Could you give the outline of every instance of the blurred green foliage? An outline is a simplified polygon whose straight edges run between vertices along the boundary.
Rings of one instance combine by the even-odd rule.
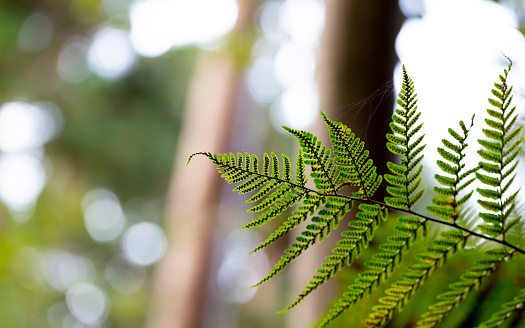
[[[51,168],[47,183],[36,205],[33,215],[25,222],[17,222],[3,205],[0,209],[0,315],[2,327],[67,327],[61,318],[67,316],[64,293],[55,290],[46,281],[41,272],[40,256],[47,251],[61,249],[75,255],[82,255],[93,263],[96,273],[93,283],[101,288],[109,299],[110,312],[104,327],[143,327],[147,313],[150,295],[151,268],[146,268],[146,282],[133,296],[120,294],[109,285],[104,272],[110,259],[120,252],[118,240],[107,243],[97,243],[89,236],[84,225],[81,201],[86,193],[95,188],[106,188],[117,194],[126,211],[126,202],[132,199],[141,198],[155,205],[157,213],[161,212],[170,177],[188,82],[198,49],[189,47],[173,52],[159,58],[139,58],[129,75],[120,80],[108,82],[93,74],[80,84],[63,81],[57,73],[57,59],[64,44],[70,37],[79,35],[89,39],[100,26],[108,21],[128,27],[127,17],[111,17],[103,11],[99,0],[49,1],[14,0],[0,2],[0,104],[20,100],[31,102],[47,101],[55,104],[63,114],[64,126],[60,135],[45,146],[45,154]],[[17,43],[19,30],[25,20],[36,12],[45,14],[53,23],[54,33],[51,43],[43,50],[31,53],[21,52]],[[130,213],[160,223],[159,217],[144,217],[142,213]]]

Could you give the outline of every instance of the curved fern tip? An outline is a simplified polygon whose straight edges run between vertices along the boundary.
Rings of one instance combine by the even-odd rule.
[[[197,155],[206,155],[206,153],[204,152],[196,152],[198,153],[194,153],[190,155],[186,163],[186,167],[189,164],[193,157],[195,157]]]
[[[508,56],[503,53],[502,54],[509,62],[508,70],[510,71],[512,67],[513,63],[513,62]]]
[[[283,128],[285,131],[290,132],[291,132],[292,129],[289,127],[282,125],[281,128]]]

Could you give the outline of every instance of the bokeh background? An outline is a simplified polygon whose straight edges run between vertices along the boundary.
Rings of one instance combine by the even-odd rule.
[[[510,58],[515,62],[509,79],[515,86],[515,102],[523,112],[525,84],[525,2],[519,0],[497,1],[469,0],[325,0],[1,0],[0,5],[0,327],[102,328],[137,327],[165,328],[306,327],[314,323],[363,266],[361,262],[309,297],[302,305],[284,315],[274,314],[292,300],[314,273],[319,259],[331,247],[328,241],[272,280],[257,288],[248,287],[264,276],[290,241],[283,240],[266,251],[246,256],[272,229],[266,226],[256,231],[242,231],[238,228],[250,220],[243,199],[222,183],[211,164],[198,156],[186,167],[187,157],[197,151],[262,153],[272,151],[294,155],[297,145],[279,126],[283,125],[323,133],[319,110],[348,125],[364,140],[379,166],[388,159],[384,140],[399,85],[401,62],[415,81],[430,149],[434,149],[448,128],[485,110],[491,86]],[[489,294],[512,300],[514,289],[524,287],[523,259],[517,259],[452,315],[446,325],[473,326],[492,306]],[[452,267],[467,268],[484,245],[474,244],[435,275],[434,281],[390,326],[411,327],[421,313],[434,299],[433,289],[450,283],[459,273]],[[349,315],[334,323],[334,327],[355,327],[366,315],[366,309],[375,303],[374,295]],[[432,174],[436,151],[426,154],[429,178]],[[519,225],[514,242],[524,247],[525,230]],[[514,320],[507,327],[525,325],[525,321]]]

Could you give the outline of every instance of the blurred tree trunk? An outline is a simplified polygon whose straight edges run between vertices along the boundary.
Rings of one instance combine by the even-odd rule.
[[[201,328],[205,317],[205,303],[208,292],[209,273],[213,246],[212,241],[216,224],[221,179],[210,161],[196,157],[189,166],[185,165],[188,158],[192,153],[203,151],[222,153],[227,150],[243,77],[243,68],[249,58],[253,36],[252,20],[257,4],[256,0],[239,1],[239,15],[237,24],[222,49],[215,52],[203,52],[197,62],[189,91],[183,124],[165,209],[166,225],[169,241],[167,252],[155,271],[153,302],[148,328]]]
[[[320,92],[320,108],[333,119],[345,123],[358,136],[367,142],[365,146],[369,151],[380,174],[389,155],[385,145],[386,141],[385,137],[393,110],[394,98],[391,93],[384,93],[379,89],[391,80],[397,60],[394,47],[396,37],[403,21],[403,17],[396,1],[370,0],[366,1],[352,0],[330,0],[326,2],[326,23],[324,33],[322,37],[318,70],[318,81]],[[337,293],[334,287],[324,286],[305,299],[299,307],[289,313],[288,327],[292,328],[308,326],[326,312]],[[328,241],[304,255],[292,269],[292,292],[301,291],[332,247]],[[316,128],[318,135],[326,135],[325,124],[320,122]],[[377,91],[381,91],[377,97],[369,99],[361,106],[353,105],[372,95]],[[346,224],[342,223],[340,228],[345,228]],[[339,235],[340,231],[332,232]]]
[[[385,134],[390,131],[388,125],[391,120],[394,98],[393,94],[380,94],[362,107],[351,105],[363,100],[372,95],[393,78],[393,70],[398,60],[395,50],[395,40],[404,18],[398,7],[398,1],[383,1],[379,0],[361,1],[356,0],[350,1],[338,0],[326,2],[326,25],[321,45],[321,56],[318,69],[318,79],[320,90],[320,105],[323,111],[329,112],[333,117],[349,126],[359,137],[368,139],[365,147],[369,150],[379,170],[388,156]]]

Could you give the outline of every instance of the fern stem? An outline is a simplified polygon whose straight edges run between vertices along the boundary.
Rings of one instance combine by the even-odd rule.
[[[394,207],[379,201],[362,199],[353,199],[352,197],[348,197],[351,199],[364,202],[375,204],[386,207],[386,208],[406,213],[417,216],[423,219],[440,224],[446,225],[463,231],[470,234],[470,235],[490,241],[495,242],[513,249],[514,250],[525,255],[525,250],[522,249],[503,240],[499,240],[470,230],[455,223],[440,220],[406,209]]]
[[[408,209],[400,208],[389,205],[383,202],[378,201],[371,199],[367,199],[359,198],[337,194],[335,196],[347,198],[356,201],[364,203],[372,204],[376,204],[389,209],[402,212],[416,216],[426,220],[440,224],[449,226],[459,230],[461,230],[473,236],[497,243],[508,247],[516,251],[525,255],[525,250],[518,247],[509,243],[504,240],[499,240],[476,232],[468,229],[457,224],[433,218],[413,211]]]
[[[473,236],[497,243],[506,246],[515,250],[515,251],[525,255],[525,250],[518,247],[509,243],[504,240],[499,240],[476,232],[468,229],[457,224],[433,218],[413,211],[409,209],[400,208],[389,205],[383,202],[378,201],[371,199],[366,199],[338,194],[334,194],[334,196],[343,197],[352,200],[364,203],[372,204],[376,204],[389,209],[402,212],[416,216],[426,220],[440,224],[449,226],[465,232]]]

